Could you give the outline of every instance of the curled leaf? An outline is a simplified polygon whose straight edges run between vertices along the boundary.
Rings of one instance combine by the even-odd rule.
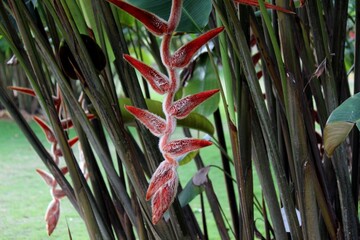
[[[174,157],[180,156],[189,152],[197,150],[204,147],[209,146],[212,144],[210,141],[199,139],[182,139],[178,140],[175,140],[168,143],[164,146],[162,150],[167,153],[168,153]]]
[[[213,38],[217,36],[218,34],[224,30],[224,27],[220,27],[213,29],[201,35],[183,46],[177,50],[171,58],[170,65],[171,67],[182,68],[186,67],[190,62],[194,54],[204,45]]]
[[[330,123],[327,123],[324,129],[324,148],[326,153],[330,158],[337,147],[344,141],[355,124],[350,122],[334,122]]]
[[[108,0],[106,1],[110,2],[118,7],[131,15],[144,24],[148,30],[152,32],[155,35],[161,36],[162,35],[166,33],[167,33],[168,26],[167,22],[162,19],[159,17],[149,12],[142,9],[136,7],[124,1],[120,0]]]
[[[156,92],[160,94],[163,94],[167,92],[170,86],[168,78],[163,74],[159,72],[151,67],[137,60],[129,55],[125,54],[124,55],[124,59],[128,62],[142,74],[142,75],[149,83]]]
[[[151,133],[158,137],[162,136],[163,135],[166,128],[166,122],[160,117],[146,110],[145,110],[131,106],[125,106],[128,112],[129,112],[144,125],[149,129]]]
[[[193,109],[206,100],[219,91],[220,90],[216,89],[214,90],[210,90],[206,91],[196,94],[188,96],[177,101],[172,105],[168,111],[170,115],[171,115],[179,119],[182,119],[186,117]]]

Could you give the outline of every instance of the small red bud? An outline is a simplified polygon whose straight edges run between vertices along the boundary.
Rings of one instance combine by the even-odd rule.
[[[168,111],[169,114],[179,119],[183,119],[184,118],[195,108],[200,104],[206,100],[219,91],[220,90],[216,89],[214,90],[210,90],[206,91],[196,94],[188,96],[177,101],[173,103],[173,104]]]
[[[201,35],[183,46],[177,50],[171,58],[170,62],[170,66],[178,68],[183,68],[187,66],[190,62],[193,56],[200,48],[217,35],[224,30],[224,27],[219,27],[214,29],[213,29]]]
[[[134,116],[144,125],[150,130],[152,134],[158,137],[162,136],[163,135],[166,128],[166,122],[160,117],[146,110],[145,110],[131,106],[125,106],[126,109]]]
[[[145,25],[147,29],[153,33],[155,35],[161,36],[162,35],[166,33],[167,33],[167,29],[168,27],[167,22],[155,15],[149,12],[142,9],[136,7],[124,1],[120,0],[107,0],[107,1],[112,3],[118,7],[134,17]]]
[[[53,199],[48,206],[45,216],[46,226],[48,235],[50,236],[56,227],[57,224],[59,219],[60,213],[60,201],[57,199]]]
[[[182,139],[180,140],[175,140],[168,143],[164,146],[162,150],[167,153],[174,157],[177,157],[192,151],[198,150],[198,149],[209,146],[212,144],[210,141],[199,139]]]
[[[124,59],[128,62],[141,73],[143,77],[147,80],[152,87],[157,93],[162,94],[166,93],[169,89],[169,81],[167,77],[163,74],[159,72],[151,67],[137,60],[129,55],[125,54],[124,55]]]

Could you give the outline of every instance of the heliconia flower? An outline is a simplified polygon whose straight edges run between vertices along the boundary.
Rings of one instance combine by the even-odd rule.
[[[216,90],[209,90],[185,97],[173,103],[173,105],[168,109],[168,113],[173,116],[179,119],[182,119],[186,117],[193,109],[219,91],[219,89],[214,89]]]
[[[152,134],[158,137],[162,136],[163,135],[166,128],[166,122],[160,117],[146,110],[145,110],[131,106],[125,106],[128,112],[129,112],[144,125],[149,129]]]
[[[65,197],[66,195],[66,194],[62,189],[52,188],[51,191],[51,195],[55,198],[60,200],[61,199]]]
[[[50,236],[55,228],[58,222],[60,214],[60,202],[58,199],[54,198],[50,203],[48,206],[45,216],[46,226],[48,235]]]
[[[61,125],[64,130],[65,130],[69,129],[73,127],[73,123],[71,118],[69,118],[61,120]],[[89,121],[90,120],[91,120],[95,118],[95,115],[93,114],[86,114],[86,115]]]
[[[124,54],[124,59],[131,64],[134,68],[138,70],[142,75],[149,83],[152,87],[157,93],[162,94],[166,93],[169,89],[170,84],[169,83],[169,79],[163,74],[159,72],[151,67],[136,59],[130,56],[131,55]]]
[[[164,160],[166,161],[161,162],[159,166],[152,176],[149,187],[146,194],[146,200],[152,199],[152,216],[153,214],[152,221],[154,225],[160,220],[162,216],[165,212],[170,206],[174,199],[176,195],[178,183],[178,176],[176,171],[177,163],[175,162],[171,162]]]
[[[37,124],[41,127],[44,132],[47,139],[50,143],[52,143],[56,142],[56,139],[54,134],[51,128],[40,118],[36,116],[33,117],[33,118]]]
[[[220,27],[213,29],[201,35],[183,46],[176,51],[171,58],[170,63],[170,67],[182,68],[186,67],[190,62],[194,54],[204,45],[213,38],[217,36],[218,34],[224,30],[224,27]]]
[[[295,14],[295,13],[291,11],[281,7],[265,2],[264,3],[266,8],[271,9],[278,11],[285,12],[283,13]],[[257,7],[259,7],[259,5],[258,0],[234,0],[235,2],[246,5]]]
[[[35,97],[36,95],[34,91],[35,90],[33,90],[29,88],[20,87],[14,86],[9,86],[8,89],[12,89],[11,90],[19,92],[25,94]]]
[[[175,140],[170,142],[166,144],[165,145],[162,149],[164,152],[169,154],[173,156],[173,157],[177,157],[192,151],[194,151],[204,147],[209,146],[213,143],[211,142],[206,140],[198,139],[181,139],[179,140]]]
[[[134,17],[145,25],[147,29],[153,33],[155,35],[161,36],[162,35],[168,32],[167,31],[168,26],[166,21],[155,15],[149,12],[142,9],[136,7],[122,0],[107,0],[107,1],[112,3],[118,7]]]
[[[49,173],[45,171],[40,169],[36,169],[36,172],[41,176],[48,186],[53,187],[56,185],[56,182],[54,177]]]

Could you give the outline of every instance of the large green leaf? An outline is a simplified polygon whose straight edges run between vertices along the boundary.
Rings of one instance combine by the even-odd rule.
[[[205,58],[204,65],[198,66],[193,76],[189,81],[185,88],[183,90],[185,96],[202,92],[207,90],[218,89],[219,87],[216,75],[212,66],[209,58],[207,54],[202,54]],[[215,112],[218,107],[220,99],[220,94],[217,94],[204,102],[195,109],[194,112],[198,113],[204,116],[208,116]]]
[[[184,119],[180,120],[177,121],[178,125],[184,127],[190,128],[202,131],[212,136],[214,132],[214,128],[211,122],[205,117],[199,114],[195,113],[190,113],[189,116]],[[128,98],[120,98],[119,101],[122,115],[126,124],[134,121],[134,117],[124,108],[124,105],[132,105],[130,99]],[[148,107],[149,111],[159,116],[164,117],[164,113],[162,111],[162,104],[161,102],[149,99],[146,99],[146,103]]]
[[[178,32],[199,32],[207,25],[212,6],[210,0],[184,0],[181,20],[177,29]],[[149,11],[166,20],[169,18],[170,11],[171,7],[171,0],[127,0],[132,4],[138,7]]]
[[[324,140],[325,150],[328,155],[331,156],[336,147],[342,143],[346,138],[355,124],[360,131],[360,93],[357,93],[345,101],[331,113],[328,120],[324,130]]]

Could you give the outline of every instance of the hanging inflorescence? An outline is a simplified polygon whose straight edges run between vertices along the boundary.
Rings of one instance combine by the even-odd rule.
[[[159,148],[164,158],[152,177],[146,195],[147,200],[152,200],[152,221],[155,225],[170,206],[176,195],[178,183],[178,176],[176,170],[178,163],[175,159],[180,156],[207,146],[211,145],[211,142],[206,140],[189,138],[177,140],[171,140],[171,136],[176,128],[176,119],[182,119],[188,116],[196,107],[219,91],[218,89],[206,91],[185,97],[176,101],[174,99],[176,93],[180,85],[179,74],[179,69],[184,68],[190,63],[195,53],[210,40],[223,31],[223,27],[213,29],[203,34],[181,47],[172,54],[170,51],[171,40],[174,32],[180,20],[182,7],[182,0],[173,0],[169,19],[166,21],[151,13],[133,6],[123,1],[117,0],[107,0],[138,19],[150,32],[157,36],[162,36],[161,51],[161,58],[163,63],[167,70],[168,77],[147,65],[133,58],[129,55],[124,54],[124,59],[140,72],[154,90],[158,93],[164,95],[163,108],[165,118],[162,118],[146,110],[130,106],[125,106],[128,111],[138,120],[150,130],[155,136],[159,137]]]

